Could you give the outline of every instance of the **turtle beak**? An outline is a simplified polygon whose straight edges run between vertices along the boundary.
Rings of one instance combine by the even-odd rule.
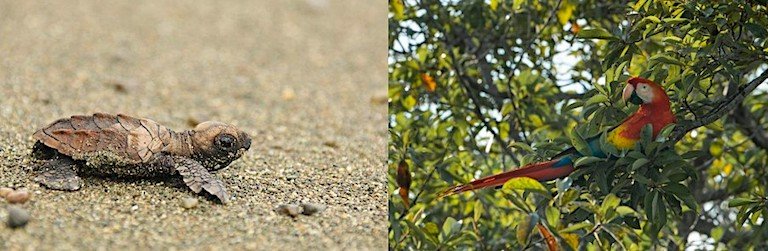
[[[622,98],[625,102],[626,103],[632,103],[638,105],[640,105],[644,103],[642,99],[639,97],[635,91],[635,87],[634,85],[630,83],[631,84],[627,84],[623,90],[622,94]]]

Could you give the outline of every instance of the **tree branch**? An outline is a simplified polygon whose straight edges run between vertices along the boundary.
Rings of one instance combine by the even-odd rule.
[[[742,87],[730,92],[737,87],[732,81],[728,87],[729,91],[726,95],[715,102],[714,108],[706,115],[697,117],[693,120],[687,120],[680,122],[670,135],[670,145],[682,139],[689,131],[713,122],[735,109],[735,113],[732,115],[742,129],[748,131],[756,145],[761,144],[757,142],[763,140],[762,136],[766,136],[754,118],[748,117],[750,116],[741,104],[746,97],[758,86],[768,79],[768,70],[765,70],[757,77]],[[713,228],[718,227],[704,215],[696,215],[692,213],[687,213],[682,216],[682,220],[678,227],[679,235],[685,240],[691,231],[695,231],[705,234],[709,234]],[[712,201],[722,201],[732,194],[724,190],[717,190],[708,192],[704,192],[705,185],[702,180],[697,184],[691,184],[696,200],[700,203]],[[720,242],[727,243],[739,236],[734,232],[726,228]],[[738,190],[746,189],[746,187],[742,187]],[[755,134],[759,131],[760,135]]]
[[[731,117],[733,118],[737,125],[751,140],[755,145],[763,149],[768,150],[768,132],[760,124],[758,119],[753,116],[742,104],[741,104],[737,106],[737,107]]]
[[[697,128],[711,123],[719,119],[732,110],[744,100],[748,94],[752,92],[756,87],[764,82],[768,77],[768,70],[764,70],[760,75],[732,94],[731,93],[721,98],[716,102],[715,108],[709,111],[709,113],[694,120],[686,120],[679,122],[670,135],[670,142],[674,143],[682,139],[690,131]]]
[[[719,226],[708,220],[704,219],[699,219],[693,227],[693,231],[694,230],[700,233],[709,235],[712,229],[713,229]],[[724,231],[720,241],[721,242],[726,244],[740,235],[743,236],[750,236],[750,234],[744,233],[738,233],[730,231]]]

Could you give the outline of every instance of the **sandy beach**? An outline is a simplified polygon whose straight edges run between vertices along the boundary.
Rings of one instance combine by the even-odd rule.
[[[32,200],[20,206],[32,215],[27,226],[15,229],[6,226],[8,204],[0,199],[0,250],[142,249],[215,249],[226,248],[276,250],[386,249],[387,239],[386,145],[388,139],[386,93],[386,2],[376,1],[225,1],[204,3],[193,1],[116,1],[36,2],[0,0],[0,186],[32,191]],[[225,182],[233,198],[229,205],[222,205],[214,198],[194,194],[178,179],[117,179],[86,177],[82,190],[74,192],[52,191],[30,180],[32,133],[58,118],[96,112],[118,113],[149,118],[175,130],[188,130],[201,121],[216,120],[234,124],[253,136],[253,144],[245,156],[215,175]],[[304,202],[326,205],[328,209],[316,215],[291,218],[273,211],[280,204]],[[201,201],[196,208],[184,209],[180,201],[191,196]]]

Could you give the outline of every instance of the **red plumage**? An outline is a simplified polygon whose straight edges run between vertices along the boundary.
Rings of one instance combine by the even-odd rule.
[[[628,80],[628,84],[623,91],[622,95],[623,99],[640,105],[638,110],[609,132],[609,142],[618,148],[623,149],[631,148],[639,138],[643,127],[647,124],[651,124],[653,129],[653,137],[657,136],[661,129],[667,125],[676,122],[671,110],[669,97],[661,86],[647,79],[636,77]],[[475,180],[469,183],[452,187],[442,192],[440,197],[483,188],[501,186],[510,179],[518,177],[528,177],[543,181],[550,180],[567,176],[574,170],[572,157],[581,156],[572,148],[557,155],[554,160],[530,164],[514,170]]]
[[[529,177],[541,181],[550,180],[566,176],[574,170],[572,163],[557,167],[552,167],[562,159],[557,159],[544,162],[533,163],[517,169],[491,176],[479,179],[466,184],[455,186],[441,193],[440,197],[448,196],[450,195],[482,188],[500,186],[510,179],[518,177]]]

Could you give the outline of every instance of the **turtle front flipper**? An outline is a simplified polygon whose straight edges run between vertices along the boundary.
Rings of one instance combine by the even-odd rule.
[[[202,164],[195,160],[184,157],[175,157],[174,160],[175,168],[182,177],[185,183],[193,192],[198,193],[203,189],[209,193],[215,196],[224,204],[228,203],[229,197],[223,182],[208,172],[208,171]]]
[[[66,157],[52,159],[41,165],[35,173],[34,181],[38,182],[44,186],[56,190],[75,191],[80,189],[82,186],[82,182],[81,178],[77,176],[76,169],[77,164],[73,159]]]

